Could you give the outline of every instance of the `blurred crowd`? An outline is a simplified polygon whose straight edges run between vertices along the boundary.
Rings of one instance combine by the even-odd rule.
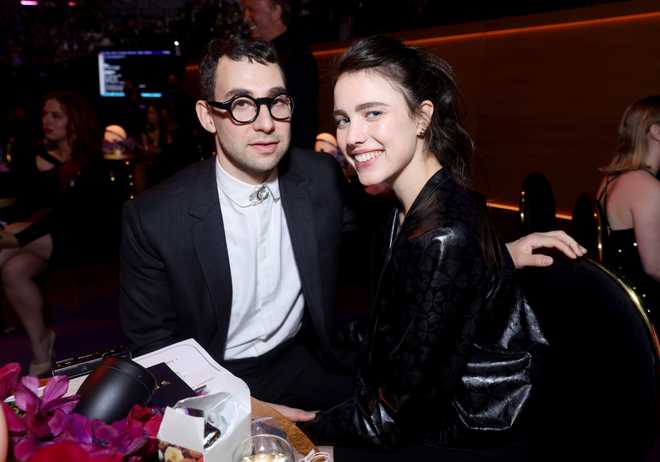
[[[92,54],[98,47],[172,46],[175,40],[181,44],[181,53],[197,60],[203,46],[210,38],[228,34],[245,33],[242,23],[242,12],[239,0],[182,0],[177,8],[155,7],[151,15],[145,16],[139,8],[126,5],[121,13],[114,11],[109,14],[107,3],[96,0],[64,1],[40,1],[38,7],[15,7],[15,11],[6,11],[13,18],[5,18],[8,40],[4,53],[8,63],[15,66],[66,61]],[[426,0],[341,0],[330,2],[319,0],[297,0],[295,19],[309,43],[351,39],[376,33],[390,32],[495,18],[504,16],[519,15],[612,2],[618,0],[561,0],[529,2],[515,1],[493,4],[480,4],[478,8],[471,2],[441,2]]]

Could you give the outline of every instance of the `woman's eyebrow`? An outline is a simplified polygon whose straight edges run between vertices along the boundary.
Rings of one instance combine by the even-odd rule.
[[[381,102],[366,102],[360,104],[355,107],[356,112],[360,112],[365,110],[375,108],[373,107],[378,107],[389,106],[385,103]]]
[[[385,103],[381,102],[366,102],[360,104],[355,107],[355,111],[358,112],[379,107],[389,107],[389,105]],[[340,115],[346,115],[346,111],[338,109],[333,111],[333,116]]]

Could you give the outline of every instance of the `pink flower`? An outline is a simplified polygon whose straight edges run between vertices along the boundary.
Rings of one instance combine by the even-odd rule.
[[[123,460],[123,456],[117,452],[98,454],[90,454],[78,444],[70,442],[59,442],[44,446],[37,450],[28,462],[46,462],[59,461],[82,462],[119,462]]]
[[[0,393],[8,395],[14,392],[15,402],[12,406],[0,401],[10,434],[16,459],[22,462],[61,460],[76,462],[112,462],[124,460],[139,460],[143,457],[152,457],[157,451],[157,442],[155,438],[163,416],[152,409],[139,406],[133,408],[128,417],[109,425],[99,420],[90,420],[83,416],[72,412],[78,401],[78,396],[64,397],[68,387],[68,378],[59,376],[50,379],[40,396],[38,379],[31,377],[24,377],[18,382],[18,366],[11,364],[0,368]]]
[[[67,419],[66,426],[60,435],[60,440],[67,441],[74,441],[87,446],[92,446],[94,442],[92,430],[92,421],[79,414],[73,413],[66,417]]]
[[[139,405],[135,405],[131,410],[127,419],[130,425],[137,425],[143,428],[149,438],[156,438],[163,417],[162,414],[154,412],[154,409],[143,407]]]
[[[16,458],[20,461],[24,461],[29,459],[34,453],[38,448],[37,442],[31,435],[27,435],[27,436],[15,442],[14,450],[14,454]]]
[[[39,397],[39,386],[37,378],[26,376],[21,379],[16,388],[15,394],[16,406],[25,413],[23,421],[27,429],[34,437],[42,439],[51,436],[57,436],[64,430],[66,423],[65,415],[70,414],[79,400],[77,396],[63,397],[68,387],[68,379],[63,376],[53,377],[47,384],[43,391],[43,397]]]
[[[26,428],[24,423],[16,414],[6,403],[2,402],[1,404],[2,408],[7,424],[8,430],[10,434],[22,434],[26,432]]]
[[[20,365],[17,363],[9,363],[0,368],[0,401],[4,401],[7,397],[13,394],[17,384],[20,371]]]

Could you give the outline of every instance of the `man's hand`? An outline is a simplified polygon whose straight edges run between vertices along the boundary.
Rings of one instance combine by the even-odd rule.
[[[586,253],[586,249],[580,245],[571,237],[563,231],[552,231],[548,232],[539,232],[530,234],[510,243],[506,244],[516,269],[532,266],[542,267],[549,266],[553,263],[553,259],[549,256],[541,254],[533,254],[533,250],[540,248],[555,248],[561,251],[569,257],[573,259],[582,256]]]
[[[276,404],[260,401],[263,404],[272,408],[284,416],[284,417],[293,422],[303,422],[310,421],[314,419],[316,415],[314,412],[305,411],[300,409],[289,407],[284,405]]]
[[[17,240],[13,233],[12,233],[3,229],[0,232],[0,249],[7,249],[20,247]]]

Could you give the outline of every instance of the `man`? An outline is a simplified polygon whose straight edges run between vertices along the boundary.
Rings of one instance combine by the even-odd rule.
[[[140,354],[189,337],[194,338],[219,362],[247,382],[253,395],[260,399],[312,409],[324,408],[341,400],[349,393],[352,378],[331,372],[318,358],[329,356],[342,216],[341,175],[333,159],[290,147],[291,102],[273,47],[267,42],[212,42],[200,66],[202,98],[195,106],[202,127],[214,135],[217,157],[196,163],[163,184],[148,191],[125,206],[121,255],[121,314],[123,326],[133,348]]]
[[[318,129],[318,119],[317,106],[319,82],[317,65],[314,57],[305,44],[304,38],[291,29],[292,9],[291,0],[242,0],[246,22],[254,39],[269,41],[274,45],[284,72],[287,84],[287,88],[294,99],[296,108],[292,123],[292,145],[312,149]]]

